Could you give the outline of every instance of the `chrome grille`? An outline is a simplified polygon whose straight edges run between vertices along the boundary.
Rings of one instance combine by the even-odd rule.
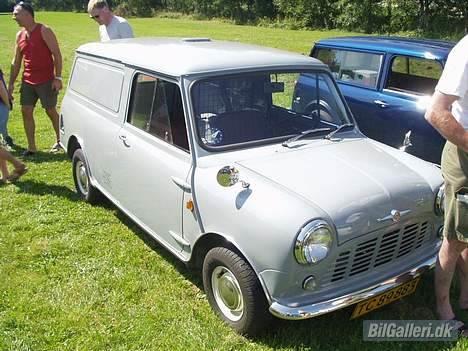
[[[375,237],[362,242],[355,246],[351,244],[352,248],[345,248],[339,253],[322,281],[322,286],[353,276],[360,274],[410,254],[423,245],[425,241],[429,240],[430,235],[429,224],[427,221],[422,223],[417,223],[409,224],[402,228],[388,232],[381,232]]]

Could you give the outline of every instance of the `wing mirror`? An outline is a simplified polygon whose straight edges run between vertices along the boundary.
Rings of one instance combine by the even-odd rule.
[[[238,183],[239,182],[241,182],[243,188],[249,188],[250,184],[244,181],[239,179],[239,172],[236,168],[229,166],[225,166],[219,170],[217,174],[217,178],[218,184],[219,184],[224,187],[230,187]]]

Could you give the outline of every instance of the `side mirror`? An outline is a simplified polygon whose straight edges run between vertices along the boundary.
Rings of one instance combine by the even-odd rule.
[[[227,166],[225,166],[219,170],[217,176],[217,180],[220,185],[224,187],[230,187],[236,184],[239,180],[239,173],[237,169],[233,167]]]
[[[250,184],[246,182],[239,179],[239,172],[236,168],[229,166],[225,166],[219,170],[217,174],[217,178],[218,184],[224,187],[230,187],[236,184],[240,181],[242,185],[243,188],[249,188]]]

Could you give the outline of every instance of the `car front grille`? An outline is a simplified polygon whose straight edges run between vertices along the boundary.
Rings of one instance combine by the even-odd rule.
[[[402,228],[387,232],[383,231],[371,239],[365,240],[356,245],[350,244],[337,255],[335,260],[322,280],[322,287],[344,279],[348,277],[352,277],[401,258],[410,254],[419,248],[430,239],[431,232],[429,223],[427,222],[409,224]]]

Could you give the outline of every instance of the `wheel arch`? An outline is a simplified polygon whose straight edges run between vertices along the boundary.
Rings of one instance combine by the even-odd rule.
[[[82,143],[80,139],[74,135],[72,135],[69,139],[67,145],[67,154],[70,159],[72,159],[74,153],[77,149],[82,148]]]
[[[201,236],[196,242],[193,247],[190,259],[187,263],[189,267],[200,273],[202,269],[204,260],[208,252],[215,247],[223,247],[231,250],[243,258],[252,269],[254,271],[266,297],[268,304],[271,304],[272,300],[264,282],[259,273],[252,264],[248,258],[242,251],[236,243],[227,236],[218,233],[210,232]]]

